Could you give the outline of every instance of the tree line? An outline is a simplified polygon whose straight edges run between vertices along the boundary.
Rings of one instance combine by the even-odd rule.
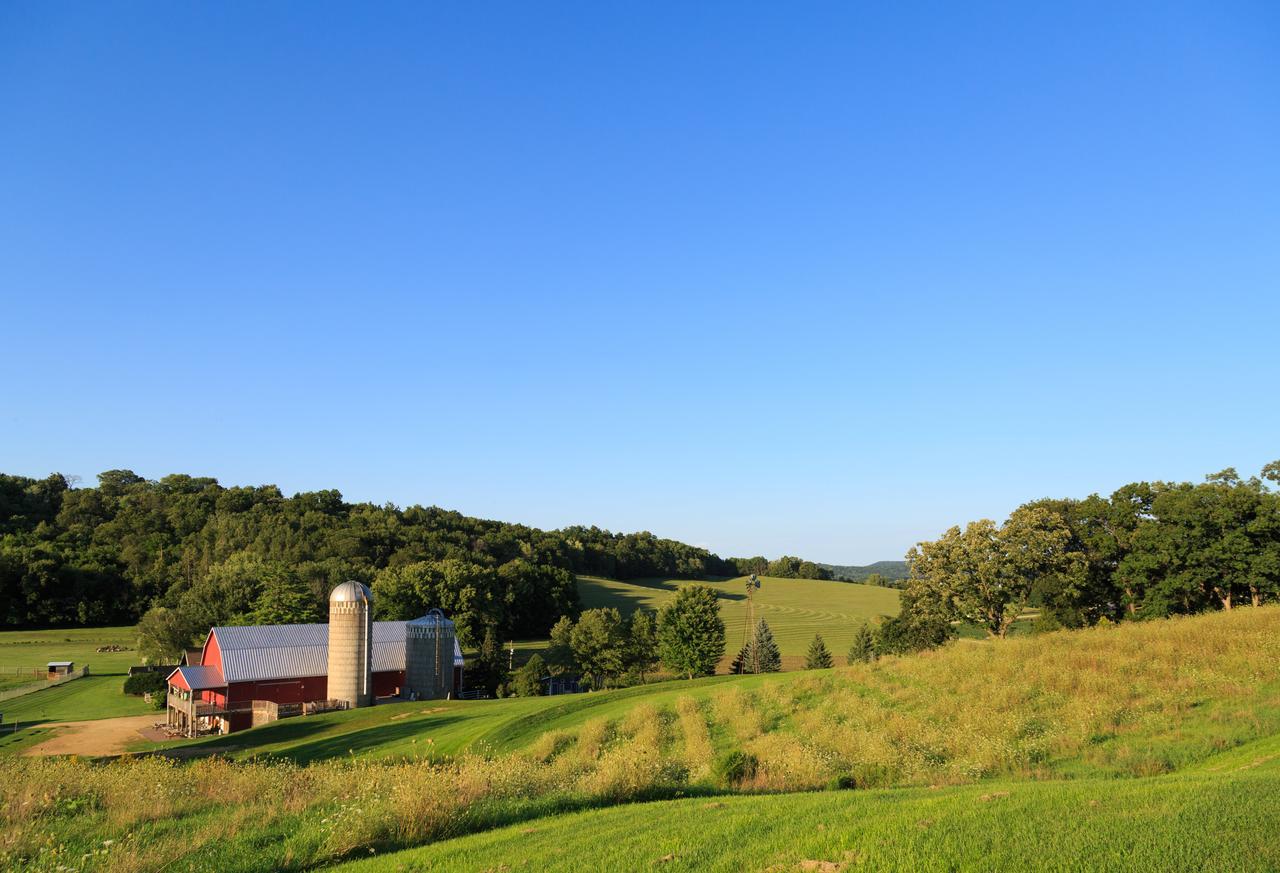
[[[582,525],[553,531],[471,517],[435,507],[346,502],[336,489],[285,495],[275,485],[223,487],[216,479],[177,474],[150,481],[126,469],[101,472],[96,487],[76,487],[72,478],[57,473],[43,479],[0,474],[0,621],[13,628],[132,623],[156,606],[170,611],[166,619],[206,627],[213,623],[321,620],[328,590],[345,579],[362,580],[384,596],[379,617],[402,618],[427,605],[441,607],[457,621],[467,644],[476,645],[491,624],[503,637],[543,636],[561,615],[577,615],[574,574],[626,579],[654,577],[701,578],[738,575],[740,561],[646,532],[624,534]],[[814,564],[789,557],[773,563],[761,558],[765,570],[782,576],[813,572]]]
[[[638,608],[628,618],[612,607],[584,610],[576,619],[563,615],[552,628],[545,657],[535,653],[524,665],[509,674],[494,630],[488,630],[477,656],[468,667],[468,683],[494,694],[531,697],[543,693],[543,679],[551,678],[576,679],[591,690],[643,683],[658,666],[686,679],[713,674],[725,651],[725,630],[716,591],[705,584],[684,586],[655,613]]]
[[[831,571],[823,565],[797,557],[784,555],[773,561],[761,556],[746,558],[728,558],[734,569],[733,575],[740,576],[756,575],[783,578],[792,578],[822,580],[829,580],[833,578]]]
[[[954,621],[973,622],[993,637],[1004,637],[1025,607],[1039,608],[1038,629],[1074,628],[1107,622],[1146,619],[1280,601],[1280,464],[1277,460],[1246,480],[1232,468],[1207,476],[1202,483],[1140,482],[1123,486],[1107,498],[1094,494],[1082,499],[1040,499],[1020,506],[1001,524],[987,518],[951,528],[936,540],[920,543],[908,553],[909,578],[902,597],[902,614],[893,622],[908,647],[922,647],[948,635]]]

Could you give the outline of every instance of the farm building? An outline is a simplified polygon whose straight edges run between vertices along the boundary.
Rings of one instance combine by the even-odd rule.
[[[60,678],[66,676],[74,671],[74,663],[71,661],[51,661],[47,663],[47,674],[49,679]]]
[[[438,698],[457,693],[461,686],[463,661],[452,623],[437,611],[412,621],[375,622],[371,620],[372,595],[364,585],[351,581],[336,587],[330,597],[330,623],[322,624],[212,627],[195,664],[190,656],[168,676],[168,724],[189,737],[210,732],[227,733],[285,717],[335,709],[371,705],[378,698]]]

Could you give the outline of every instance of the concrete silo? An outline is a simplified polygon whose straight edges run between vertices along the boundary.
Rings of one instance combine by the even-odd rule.
[[[413,699],[445,698],[452,691],[455,630],[453,622],[447,620],[439,609],[432,609],[425,615],[406,623],[405,684],[405,695]]]
[[[373,704],[372,659],[372,594],[366,586],[356,581],[347,581],[336,587],[331,593],[329,600],[328,661],[328,699],[345,701],[349,707],[363,707]]]

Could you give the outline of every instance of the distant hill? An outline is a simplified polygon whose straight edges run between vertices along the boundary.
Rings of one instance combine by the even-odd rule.
[[[831,572],[833,579],[848,581],[861,581],[874,574],[878,574],[888,580],[895,581],[905,580],[908,575],[906,561],[880,561],[866,566],[818,564],[819,566]]]
[[[896,615],[899,610],[899,591],[866,585],[835,584],[831,581],[760,576],[761,587],[754,593],[753,617],[767,619],[784,659],[784,669],[800,669],[806,651],[815,634],[820,633],[831,650],[841,655],[846,652],[860,623],[888,615]],[[595,577],[579,576],[578,593],[584,608],[614,607],[627,616],[637,608],[657,611],[685,581],[674,579],[634,580],[627,582]],[[721,593],[721,614],[726,626],[727,649],[722,671],[745,640],[747,618],[744,579],[740,578],[706,582]]]

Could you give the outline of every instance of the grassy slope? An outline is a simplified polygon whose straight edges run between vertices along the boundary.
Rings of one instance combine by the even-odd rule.
[[[728,686],[752,688],[788,679],[782,673],[755,677],[712,677],[691,682],[677,681],[589,694],[505,700],[415,702],[383,704],[373,708],[284,720],[249,731],[196,741],[153,744],[139,743],[136,752],[169,748],[195,748],[221,751],[231,758],[262,756],[305,763],[351,754],[373,758],[429,757],[453,755],[470,750],[501,754],[524,749],[549,730],[575,729],[593,718],[616,718],[641,703],[669,707],[677,697],[689,696],[700,700]]]
[[[676,723],[679,699],[689,697],[701,706],[713,754],[741,746],[762,761],[759,789],[813,789],[847,773],[872,786],[958,782],[1001,776],[1153,775],[1179,769],[1214,753],[1280,731],[1280,609],[1266,609],[983,643],[960,641],[939,652],[839,670],[670,682],[596,694],[516,700],[395,704],[293,720],[198,743],[242,757],[263,753],[304,763],[351,752],[364,757],[435,757],[472,749],[504,754],[531,746],[546,732],[580,733],[592,720],[617,724],[640,706],[651,709],[671,747],[663,754],[679,756],[685,727]]]
[[[663,870],[731,871],[816,869],[897,870],[1185,870],[1248,871],[1280,868],[1280,848],[1272,824],[1280,814],[1280,740],[1275,736],[1210,759],[1186,774],[1140,779],[988,783],[935,790],[927,788],[677,800],[601,809],[546,818],[533,825],[514,825],[343,866],[354,873],[418,870],[541,870],[574,871],[628,870],[660,865]]]
[[[91,676],[0,703],[6,726],[14,722],[84,720],[142,714],[152,711],[140,698],[128,697],[121,692],[127,668],[138,662],[135,628],[129,627],[104,628],[0,632],[0,666],[6,671],[42,666],[51,660],[73,660],[78,668],[85,665],[90,667]],[[95,648],[108,645],[118,645],[131,649],[124,652],[96,653]]]
[[[0,861],[21,864],[57,843],[74,859],[113,839],[111,853],[88,861],[91,869],[280,869],[405,849],[374,860],[380,869],[553,869],[630,870],[660,862],[674,869],[796,869],[801,861],[860,862],[867,869],[1265,869],[1280,864],[1273,832],[1280,790],[1280,607],[986,643],[959,642],[938,652],[856,668],[756,677],[728,677],[548,700],[460,703],[433,714],[412,703],[297,720],[242,734],[238,739],[306,761],[356,748],[364,755],[309,766],[205,760],[183,765],[142,758],[99,767],[82,761],[0,760]],[[397,761],[406,741],[431,736],[460,749],[473,737],[520,753],[488,759],[464,757],[443,766]],[[761,761],[753,795],[726,793],[707,767],[713,753],[743,748]],[[835,775],[853,775],[864,790],[812,793]],[[324,747],[318,731],[354,727]],[[614,806],[621,801],[677,797],[700,798]],[[395,717],[415,707],[423,721],[408,724]],[[50,857],[34,868],[55,870],[61,858]],[[430,720],[453,713],[471,722]]]
[[[764,617],[769,624],[784,657],[802,658],[815,633],[821,633],[829,649],[840,656],[847,651],[858,623],[883,615],[895,615],[899,609],[899,593],[893,589],[852,583],[761,577],[761,587],[753,596],[757,617]],[[616,607],[625,615],[640,607],[656,611],[681,585],[692,584],[686,580],[635,580],[627,582],[580,576],[579,593],[585,608]],[[736,653],[743,641],[746,622],[745,577],[705,583],[720,592],[722,616],[725,620],[728,657]]]

